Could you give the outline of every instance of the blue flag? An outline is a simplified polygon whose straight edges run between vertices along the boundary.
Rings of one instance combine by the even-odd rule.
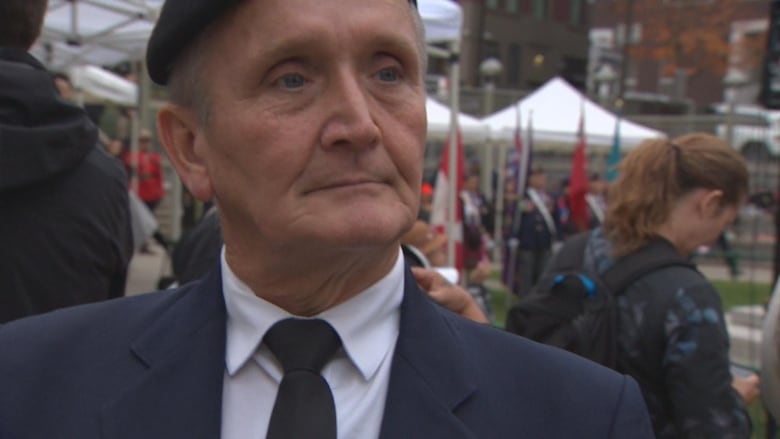
[[[621,149],[620,126],[622,118],[619,114],[616,121],[612,148],[608,157],[607,165],[607,169],[605,177],[608,182],[615,181],[618,175],[618,170],[617,168],[621,159]]]

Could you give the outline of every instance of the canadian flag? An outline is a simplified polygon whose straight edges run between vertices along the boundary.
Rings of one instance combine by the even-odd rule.
[[[435,184],[432,203],[431,224],[437,232],[447,234],[449,247],[449,241],[454,241],[455,252],[454,260],[447,261],[460,271],[464,268],[464,262],[462,244],[463,239],[461,199],[459,195],[463,188],[465,169],[463,146],[460,131],[457,133],[456,172],[450,172],[450,143],[449,139],[445,142],[440,165]],[[450,206],[452,198],[456,201],[454,218],[450,218]],[[450,196],[452,178],[455,178],[455,192],[454,197]]]

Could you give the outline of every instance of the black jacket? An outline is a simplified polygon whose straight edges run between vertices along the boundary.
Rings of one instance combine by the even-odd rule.
[[[632,376],[639,384],[647,405],[657,438],[750,438],[750,420],[743,402],[731,385],[729,354],[729,340],[720,298],[715,288],[695,269],[672,265],[647,274],[630,285],[617,299],[619,319],[618,354],[618,371]],[[613,262],[610,256],[611,246],[601,229],[595,229],[586,248],[584,265],[590,270],[604,272]]]
[[[60,98],[49,74],[39,62],[23,51],[0,48],[0,244],[0,322],[64,307],[123,295],[128,263],[132,253],[132,246],[125,174],[120,163],[112,158],[97,145],[97,129],[82,110]]]

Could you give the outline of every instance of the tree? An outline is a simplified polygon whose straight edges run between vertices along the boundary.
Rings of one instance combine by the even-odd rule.
[[[632,16],[634,24],[640,26],[640,37],[638,41],[630,41],[627,55],[636,60],[651,60],[659,62],[661,69],[661,76],[673,76],[682,71],[691,79],[704,73],[720,76],[724,75],[729,65],[751,69],[756,68],[761,58],[762,49],[761,44],[762,38],[749,38],[735,42],[745,49],[745,55],[740,57],[728,57],[732,48],[729,41],[732,23],[736,20],[736,12],[739,5],[737,0],[615,0],[615,11],[618,17]]]

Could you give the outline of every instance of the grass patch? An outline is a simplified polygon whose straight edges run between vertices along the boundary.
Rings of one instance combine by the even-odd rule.
[[[755,283],[740,281],[718,280],[712,280],[710,281],[719,293],[722,301],[724,313],[736,306],[753,305],[763,305],[767,302],[771,294],[771,288],[769,284]],[[500,283],[500,275],[494,274],[489,282],[488,289],[490,293],[491,303],[495,318],[494,325],[503,328],[507,311],[507,305],[511,306],[512,300],[508,300],[507,296],[508,292]]]
[[[741,281],[711,280],[711,282],[719,292],[723,305],[724,312],[736,306],[765,304],[771,295],[771,288],[769,284],[745,282]]]

